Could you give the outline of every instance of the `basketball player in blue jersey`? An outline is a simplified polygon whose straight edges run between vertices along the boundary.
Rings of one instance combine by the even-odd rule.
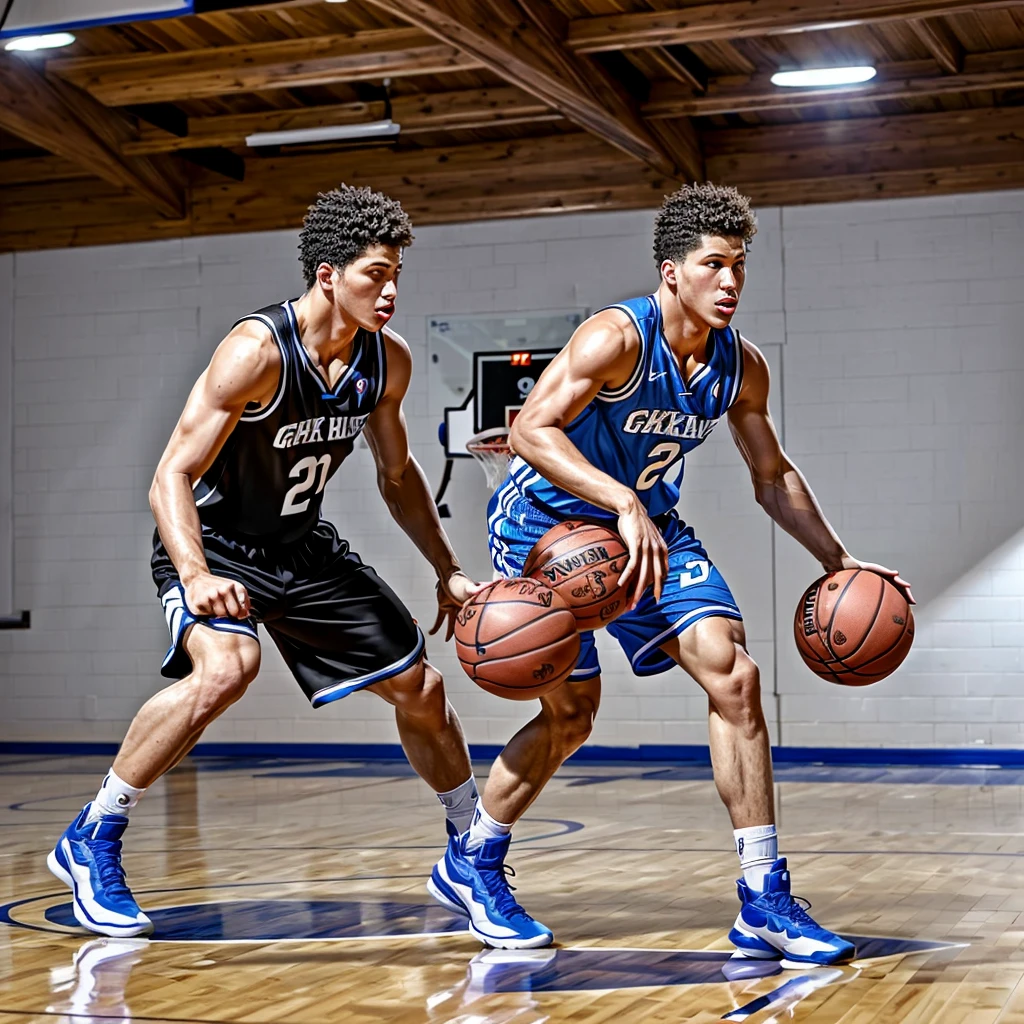
[[[151,568],[172,640],[161,672],[176,681],[147,701],[136,716],[97,795],[63,834],[48,858],[49,869],[72,888],[74,916],[84,928],[110,936],[146,935],[153,927],[127,888],[119,854],[130,812],[147,788],[185,756],[211,722],[242,696],[260,668],[257,622],[264,625],[309,701],[317,708],[365,688],[394,706],[400,739],[410,762],[446,806],[450,834],[468,827],[477,793],[460,724],[446,698],[441,677],[425,659],[423,635],[398,597],[320,515],[323,490],[362,434],[377,466],[378,485],[390,512],[437,574],[439,611],[433,632],[447,619],[450,634],[456,610],[478,588],[461,572],[420,467],[410,453],[403,404],[412,368],[408,346],[385,326],[394,312],[403,248],[412,242],[411,225],[399,203],[377,192],[345,186],[317,198],[300,234],[300,254],[309,290],[299,299],[264,308],[237,321],[196,383],[156,471],[150,496],[157,525]]]
[[[801,473],[782,451],[768,410],[769,372],[760,351],[730,326],[744,286],[746,248],[757,227],[747,199],[731,189],[708,184],[685,187],[667,198],[656,220],[654,252],[661,279],[657,293],[609,306],[586,321],[541,376],[512,427],[510,441],[517,455],[489,507],[489,538],[494,567],[504,576],[518,575],[532,546],[553,524],[569,518],[594,518],[618,529],[631,554],[622,580],[636,589],[631,609],[607,627],[626,653],[637,675],[651,675],[682,667],[708,694],[710,745],[716,787],[731,816],[743,876],[738,882],[741,909],[729,937],[742,955],[824,965],[853,957],[853,945],[818,925],[792,895],[786,860],[778,857],[769,738],[762,712],[758,668],[747,652],[741,614],[726,583],[693,532],[675,513],[686,454],[703,442],[724,415],[751,474],[757,501],[774,520],[818,558],[826,571],[862,567],[887,576],[910,597],[908,585],[893,571],[852,557],[829,525]],[[512,828],[562,762],[587,739],[600,700],[600,668],[592,634],[584,634],[580,661],[567,682],[541,700],[541,712],[511,740],[495,763],[469,831],[451,839],[445,856],[434,869],[427,887],[440,902],[469,916],[471,933],[489,945],[516,949],[550,944],[552,932],[527,914],[510,893],[503,867]]]

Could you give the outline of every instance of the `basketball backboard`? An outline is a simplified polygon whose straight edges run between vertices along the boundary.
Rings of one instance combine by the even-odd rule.
[[[471,458],[465,443],[476,433],[494,427],[508,427],[540,375],[586,316],[585,311],[428,318],[429,386],[431,408],[444,412],[438,433],[447,458]]]

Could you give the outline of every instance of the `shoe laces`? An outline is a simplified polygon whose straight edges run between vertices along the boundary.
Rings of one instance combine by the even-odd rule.
[[[93,855],[100,881],[106,894],[113,896],[134,899],[126,883],[126,877],[120,859],[122,844],[120,840],[93,839],[89,841],[88,846]]]
[[[519,916],[529,919],[529,915],[518,903],[512,895],[515,886],[511,885],[507,878],[516,876],[515,869],[509,865],[501,864],[500,869],[488,869],[479,871],[479,875],[488,893],[492,898],[498,911],[507,919],[515,916]]]
[[[807,912],[812,906],[811,902],[805,898],[792,895],[786,892],[775,892],[766,895],[769,908],[774,912],[787,917],[799,925],[814,925],[815,923]]]

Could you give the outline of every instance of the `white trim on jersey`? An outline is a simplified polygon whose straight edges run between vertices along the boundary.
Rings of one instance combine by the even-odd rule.
[[[605,402],[617,402],[631,396],[639,386],[643,379],[646,371],[648,344],[646,333],[641,327],[640,323],[634,311],[624,304],[613,304],[605,309],[615,309],[625,312],[630,318],[637,332],[640,344],[640,349],[636,366],[630,378],[620,388],[613,390],[603,390],[598,392],[595,399]],[[648,296],[649,300],[654,301],[653,296]]]
[[[683,375],[684,386],[689,390],[690,390],[711,371],[711,363],[703,364],[703,368],[690,380],[686,380],[685,375]]]
[[[287,348],[274,323],[270,318],[260,313],[255,313],[241,319],[238,323],[251,319],[259,320],[269,327],[282,356],[282,363],[280,376],[277,389],[270,404],[251,413],[242,412],[240,421],[255,422],[263,419],[272,413],[280,403],[286,389],[289,364],[287,353]],[[205,496],[197,505],[206,500]]]
[[[394,677],[417,662],[425,649],[425,639],[421,631],[417,628],[417,643],[413,651],[385,667],[374,672],[333,684],[314,693],[311,699],[312,708],[318,708],[324,704],[334,701],[373,684]]]
[[[377,331],[376,336],[378,347],[378,358],[377,373],[378,379],[377,394],[375,402],[375,406],[381,402],[385,385],[386,367],[385,340],[384,341],[383,331]]]
[[[682,632],[688,622],[698,616],[706,615],[712,612],[722,612],[726,617],[735,618],[741,618],[738,609],[734,606],[717,604],[713,604],[697,608],[679,618],[670,626],[640,648],[634,655],[630,665],[635,666],[651,649],[659,646],[667,638]]]
[[[732,406],[738,397],[742,382],[744,365],[744,354],[742,337],[738,331],[733,330],[734,343],[735,349],[735,361],[733,389],[728,402],[726,406],[726,410]]]

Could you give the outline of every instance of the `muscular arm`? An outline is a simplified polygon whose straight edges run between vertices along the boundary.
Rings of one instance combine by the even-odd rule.
[[[387,351],[387,385],[384,395],[367,422],[364,432],[377,466],[378,486],[392,516],[432,566],[440,581],[445,584],[460,567],[438,516],[437,509],[422,469],[410,452],[407,426],[402,405],[410,380],[413,362],[407,344],[393,332],[385,331]]]
[[[515,452],[553,484],[591,504],[617,514],[617,529],[629,551],[629,560],[619,580],[624,587],[633,578],[633,608],[638,603],[648,585],[653,583],[655,598],[660,599],[663,580],[667,572],[667,549],[662,537],[633,489],[590,463],[568,437],[564,429],[592,402],[602,388],[622,386],[634,371],[641,342],[626,314],[608,309],[587,320],[542,374],[512,426],[509,440]]]
[[[806,480],[782,449],[768,408],[769,372],[763,356],[756,347],[744,339],[744,382],[739,397],[728,413],[728,421],[734,439],[750,471],[757,501],[774,521],[815,556],[827,571],[840,570],[850,556],[822,512]]]
[[[280,372],[280,355],[267,329],[248,321],[235,328],[218,347],[211,362],[195,384],[155,472],[149,495],[160,536],[188,592],[199,578],[210,576],[202,544],[201,527],[191,488],[214,461],[249,402],[263,404],[272,398]],[[189,592],[189,608],[199,613],[240,615],[244,601],[233,606],[231,594],[212,596],[209,609],[200,606],[207,602]],[[226,600],[222,607],[217,606],[220,599]]]
[[[605,386],[620,386],[632,374],[639,351],[639,340],[627,317],[619,311],[607,310],[591,318],[578,328],[568,344],[544,371],[513,424],[510,439],[514,451],[553,484],[593,505],[622,516],[637,500],[633,490],[592,465],[580,452],[565,433],[565,427],[577,417]]]

